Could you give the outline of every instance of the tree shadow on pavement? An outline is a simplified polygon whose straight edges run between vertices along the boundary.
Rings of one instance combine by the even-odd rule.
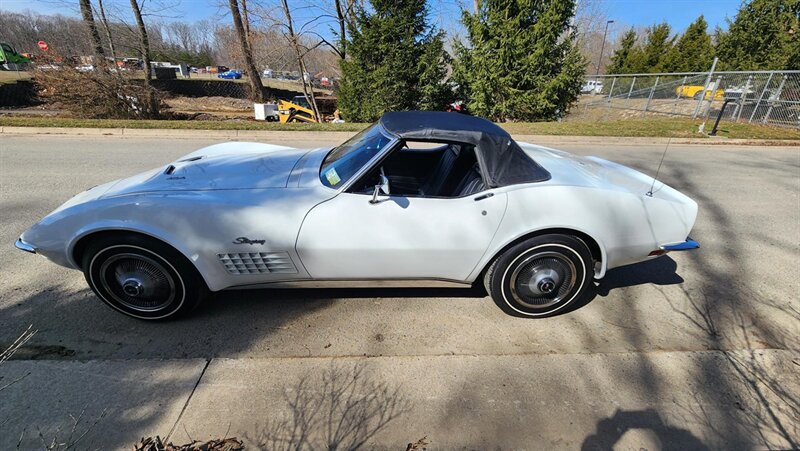
[[[771,449],[800,449],[800,380],[785,377],[797,373],[799,362],[792,358],[800,347],[800,312],[796,306],[797,298],[777,299],[762,295],[749,271],[743,270],[745,253],[730,213],[694,185],[682,171],[676,170],[676,177],[709,216],[718,234],[729,237],[724,246],[693,253],[688,256],[701,275],[702,285],[689,289],[683,286],[679,296],[663,295],[671,309],[704,340],[709,349],[719,350],[724,364],[705,364],[695,376],[695,386],[710,388],[694,392],[695,402],[679,406],[692,421],[703,426],[715,447],[765,447]],[[708,408],[711,403],[728,405],[725,416]],[[762,349],[772,351],[773,359],[763,353]],[[709,251],[717,253],[715,261]]]
[[[266,426],[252,437],[246,437],[260,448],[274,450],[361,450],[374,436],[400,417],[410,412],[413,406],[404,394],[402,388],[380,381],[366,370],[364,364],[340,365],[333,362],[322,372],[303,374],[293,387],[284,390],[285,405],[283,409],[276,407],[275,411],[282,413],[275,418],[269,419]]]
[[[77,289],[71,284],[39,287],[30,294],[20,296],[0,310],[4,322],[2,343],[6,341],[5,335],[17,333],[31,324],[39,331],[0,371],[0,383],[29,374],[0,395],[0,449],[15,449],[19,440],[21,449],[42,448],[40,432],[46,441],[60,440],[74,430],[84,433],[79,446],[94,449],[127,449],[141,436],[159,435],[166,437],[171,427],[178,421],[180,409],[189,397],[209,359],[217,355],[234,355],[243,352],[284,325],[335,303],[336,299],[285,302],[265,301],[255,296],[225,308],[228,312],[212,311],[168,323],[147,323],[117,314],[98,300],[88,288]],[[214,321],[209,321],[208,314],[215,314]],[[40,360],[34,368],[30,360]]]

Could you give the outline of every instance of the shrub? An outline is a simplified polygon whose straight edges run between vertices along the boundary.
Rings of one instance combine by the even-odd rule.
[[[49,102],[56,102],[77,117],[84,118],[139,119],[149,119],[158,118],[162,105],[163,93],[151,87],[146,87],[141,79],[134,78],[135,73],[113,72],[107,68],[94,68],[94,70],[81,71],[67,65],[57,68],[35,71],[34,78],[41,98]],[[147,99],[150,94],[156,99],[157,109],[150,108]]]

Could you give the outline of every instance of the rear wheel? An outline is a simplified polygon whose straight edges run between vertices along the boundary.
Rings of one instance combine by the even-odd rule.
[[[207,295],[208,289],[197,271],[185,257],[176,250],[157,240],[137,235],[103,237],[90,244],[84,253],[82,265],[87,282],[96,294],[109,306],[129,316],[146,320],[159,320],[177,317],[190,311],[200,303]]]
[[[569,305],[575,304],[583,300],[591,284],[592,266],[591,252],[585,243],[577,237],[553,234],[530,238],[512,247],[498,257],[486,273],[485,280],[487,291],[503,310],[515,316],[534,317],[542,317],[551,315],[563,310]]]

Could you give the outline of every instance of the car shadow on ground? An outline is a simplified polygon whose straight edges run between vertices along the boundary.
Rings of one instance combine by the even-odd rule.
[[[668,256],[662,256],[651,260],[608,270],[603,279],[593,282],[585,298],[567,309],[553,316],[558,316],[570,313],[583,308],[595,301],[597,297],[605,298],[614,292],[622,289],[642,285],[649,285],[663,286],[680,284],[685,281],[677,272],[678,267],[676,262]]]
[[[608,296],[612,290],[646,284],[651,284],[660,286],[673,285],[683,283],[684,280],[677,272],[678,267],[676,262],[668,256],[663,256],[639,263],[625,266],[609,270],[596,286],[596,294],[603,297]]]

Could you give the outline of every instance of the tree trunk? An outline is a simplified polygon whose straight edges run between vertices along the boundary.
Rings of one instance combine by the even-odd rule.
[[[250,82],[253,100],[259,102],[263,102],[264,98],[263,89],[259,74],[255,66],[251,49],[248,42],[238,4],[238,0],[229,0],[230,7],[236,33],[239,40]]]
[[[149,41],[145,25],[142,16],[140,7],[137,0],[130,0],[131,8],[134,14],[137,24],[140,40],[140,51],[143,61],[145,76],[144,82],[146,95],[146,108],[148,116],[157,117],[159,114],[158,102],[156,98],[155,93],[151,85],[152,71],[150,57]]]
[[[303,92],[307,102],[311,105],[315,118],[317,122],[322,122],[322,118],[319,112],[317,105],[314,91],[311,85],[311,80],[306,81],[305,75],[307,71],[302,50],[297,36],[294,30],[291,13],[287,0],[282,0],[282,4],[284,11],[286,17],[290,43],[295,52],[299,68],[301,72],[301,76]]]
[[[340,34],[339,39],[338,49],[334,49],[338,55],[340,59],[344,60],[346,57],[346,19],[347,15],[345,11],[341,0],[335,0],[335,5]]]
[[[247,4],[247,0],[241,0],[241,12],[243,24],[244,32],[249,47],[252,52],[252,42],[250,25],[248,9]]]
[[[98,31],[94,21],[90,0],[79,0],[80,9],[83,21],[87,28],[88,33],[93,46],[94,56],[95,60],[94,65],[95,67],[104,62],[105,55]]]
[[[115,48],[109,24],[105,13],[103,4],[103,0],[98,0],[98,5],[102,24],[109,43],[109,47],[112,60],[114,60],[114,65],[116,65],[116,55]]]

